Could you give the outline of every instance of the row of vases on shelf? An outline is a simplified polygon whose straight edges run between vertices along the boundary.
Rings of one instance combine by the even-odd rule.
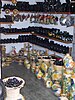
[[[24,35],[20,36],[20,34],[17,39],[11,39],[13,38],[7,39],[1,39],[0,42],[1,44],[5,43],[3,44],[8,43],[17,43],[21,42],[19,43],[25,42],[29,42],[36,45],[46,48],[50,50],[54,51],[65,54],[68,53],[69,53],[69,47],[65,46],[55,43],[53,42],[55,41],[49,41],[49,40],[45,38],[45,39],[38,37],[34,35]]]
[[[2,10],[8,9],[13,10],[14,9],[18,9],[20,11],[30,11],[43,12],[70,12],[68,11],[74,12],[75,8],[75,5],[71,3],[69,2],[71,1],[67,2],[66,0],[66,3],[63,3],[61,4],[60,0],[56,0],[58,1],[54,0],[55,1],[50,0],[51,1],[40,2],[36,2],[36,4],[34,4],[30,5],[29,2],[26,2],[18,1],[16,5],[8,4],[4,4],[2,8],[4,9]],[[2,6],[2,5],[1,4],[1,6]]]
[[[33,34],[35,34],[48,37],[49,38],[53,38],[67,42],[72,42],[73,38],[73,35],[70,35],[69,32],[65,31],[62,32],[60,29],[54,28],[48,29],[50,28],[36,27],[30,27],[30,26],[27,28],[18,29],[16,28],[9,28],[11,29],[2,27],[0,29],[0,33],[18,33],[16,34],[25,32],[26,33],[27,32]]]
[[[43,15],[39,14],[35,13],[37,14],[33,14],[29,15],[31,14],[23,15],[25,14],[22,15],[18,14],[14,16],[13,14],[11,15],[12,19],[12,21],[17,21],[15,22],[21,21],[22,23],[25,19],[25,21],[30,20],[31,23],[35,23],[46,24],[52,24],[57,25],[58,23],[58,17],[53,15],[47,15],[41,14]],[[7,12],[9,11],[7,10],[6,10]],[[8,16],[8,15],[7,14],[7,16]]]
[[[74,93],[75,89],[74,85],[75,87],[75,73],[74,75],[75,71],[74,73],[75,68],[74,67],[75,65],[73,65],[70,63],[69,62],[70,66],[71,64],[72,70],[70,68],[66,68],[66,66],[64,66],[64,64],[62,60],[58,60],[60,61],[56,60],[54,61],[54,60],[49,59],[45,59],[41,58],[40,60],[39,58],[37,62],[34,61],[36,60],[32,61],[32,62],[27,59],[25,59],[24,64],[27,69],[31,69],[31,70],[35,75],[38,79],[43,79],[44,81],[44,83],[47,88],[51,88],[53,91],[55,95],[59,97],[59,100],[73,100],[75,99],[75,95]],[[55,61],[57,61],[55,62],[59,62],[59,64],[57,65],[54,64]],[[66,57],[67,58],[68,58],[67,54]],[[66,59],[63,60],[66,61]],[[72,62],[74,63],[73,60]],[[62,65],[61,63],[62,61]],[[35,60],[35,57],[34,58]]]

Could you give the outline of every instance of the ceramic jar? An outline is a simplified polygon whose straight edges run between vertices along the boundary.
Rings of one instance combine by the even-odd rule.
[[[52,75],[52,80],[60,80],[62,77],[62,73],[58,72],[54,72]]]
[[[14,77],[10,77],[3,79],[3,82],[5,82],[9,79],[15,78],[20,81],[22,81],[22,82],[19,86],[15,87],[9,87],[5,86],[6,90],[6,94],[7,98],[6,96],[5,100],[13,100],[14,97],[14,100],[20,100],[18,99],[25,100],[24,98],[20,93],[20,89],[24,86],[25,82],[22,78],[13,76]]]
[[[69,54],[66,54],[66,55],[63,60],[65,67],[66,68],[73,68],[74,66],[74,62],[72,58]]]
[[[48,79],[47,81],[46,79],[46,86],[47,88],[51,88],[53,83],[51,80],[52,79]]]
[[[45,73],[43,76],[43,80],[46,82],[48,79],[48,73]]]
[[[52,89],[56,96],[60,96],[61,92],[61,87],[59,82],[57,81],[52,85]]]
[[[43,61],[40,66],[41,66],[41,70],[45,71],[43,72],[46,73],[48,68],[48,67],[46,63],[44,62],[46,61]]]
[[[43,73],[42,74],[41,70],[38,69],[36,72],[36,75],[38,79],[42,79]]]

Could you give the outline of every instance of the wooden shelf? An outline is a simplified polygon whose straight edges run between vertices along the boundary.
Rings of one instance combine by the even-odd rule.
[[[19,11],[19,13],[37,13],[50,14],[75,14],[75,11],[74,13],[72,12],[43,12],[31,11]],[[12,12],[14,11],[12,10],[8,9]],[[9,1],[10,1],[11,0],[9,0]],[[3,9],[3,11],[4,11],[4,10]]]
[[[21,13],[25,13],[23,12],[28,13],[37,13],[50,14],[69,14],[69,12],[41,12],[29,11],[18,11]]]
[[[3,1],[8,1],[13,2],[10,0],[0,0]]]
[[[14,22],[0,22],[0,24],[14,24]]]
[[[54,38],[50,38],[50,39],[60,42],[68,44],[73,43],[69,41],[68,42],[61,40]]]
[[[18,32],[16,33],[3,33],[6,35],[10,35],[8,34],[12,35],[15,34],[13,35],[24,34],[30,34],[30,32]]]

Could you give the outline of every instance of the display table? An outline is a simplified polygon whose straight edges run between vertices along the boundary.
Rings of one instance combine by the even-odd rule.
[[[3,79],[4,85],[5,83],[6,92],[6,96],[5,100],[25,100],[25,99],[20,92],[20,89],[24,86],[25,82],[22,78],[13,76],[14,77],[10,77]],[[17,84],[19,85],[17,85],[12,86],[14,82],[15,82]],[[17,82],[16,80],[18,80],[19,83],[20,81],[20,86]],[[12,80],[12,84],[10,81]],[[14,81],[13,83],[13,79]],[[8,81],[9,81],[9,82],[8,83]],[[9,86],[8,87],[8,85],[9,85]]]

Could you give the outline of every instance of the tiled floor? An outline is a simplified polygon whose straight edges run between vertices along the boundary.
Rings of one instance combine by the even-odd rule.
[[[26,81],[26,83],[24,87],[23,89],[22,87],[21,93],[25,96],[26,100],[58,100],[58,99],[53,93],[51,89],[48,89],[46,88],[44,83],[43,80],[40,80],[35,77],[35,76],[30,70],[26,69],[24,65],[19,65],[19,64],[15,62],[16,63],[12,63],[10,67],[6,67],[2,69],[2,78],[4,78],[10,76],[18,76],[22,78]]]

